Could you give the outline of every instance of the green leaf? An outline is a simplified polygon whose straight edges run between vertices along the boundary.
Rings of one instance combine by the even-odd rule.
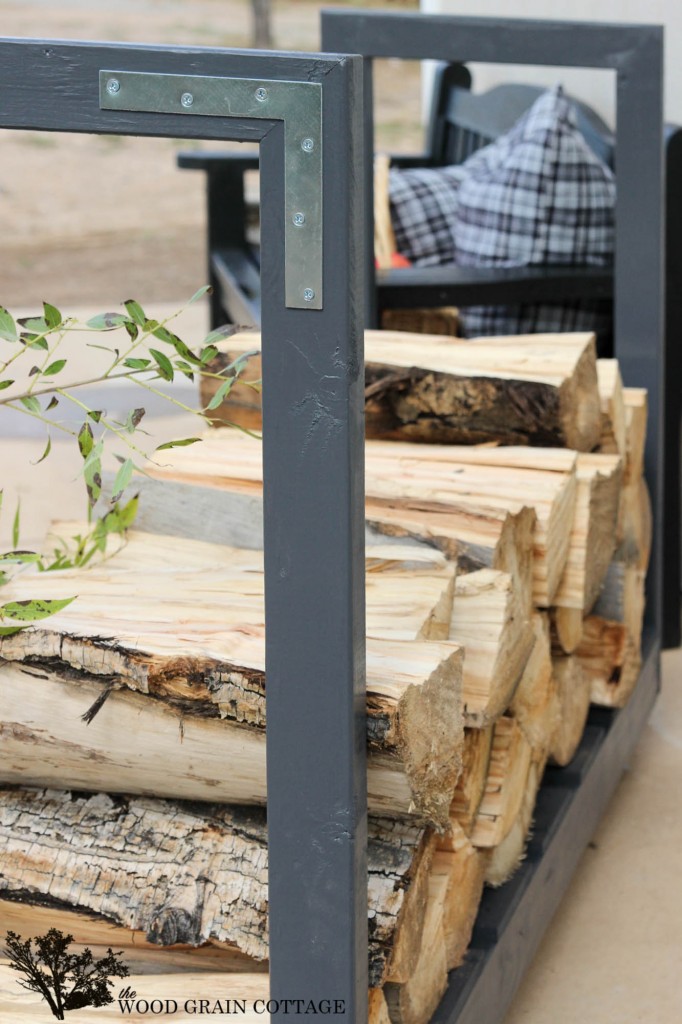
[[[78,441],[79,449],[83,459],[87,459],[93,448],[94,442],[94,438],[92,429],[88,423],[84,422],[78,434]]]
[[[38,465],[47,458],[50,453],[51,449],[51,438],[52,437],[48,436],[47,443],[42,455],[33,465]]]
[[[126,431],[130,433],[134,432],[134,431],[145,415],[146,411],[144,408],[137,408],[128,413],[125,426]]]
[[[117,473],[113,486],[112,500],[117,502],[132,478],[134,465],[132,459],[127,459],[120,467]]]
[[[53,376],[59,373],[63,369],[66,364],[67,360],[65,359],[59,359],[49,365],[46,369],[42,371],[43,376]]]
[[[10,602],[0,607],[0,619],[8,619],[12,621],[27,622],[40,621],[62,610],[72,603],[75,597],[63,599],[35,599]]]
[[[116,312],[106,312],[95,316],[87,321],[86,326],[94,330],[111,330],[130,322],[128,317],[123,314]]]
[[[171,382],[174,378],[174,372],[172,364],[165,354],[155,349],[149,349],[150,354],[154,359],[157,364],[159,375],[164,379]]]
[[[189,438],[172,441],[160,445],[154,450],[158,451],[187,446],[201,441],[201,437],[193,437]]]
[[[94,422],[99,423],[103,414],[103,410],[89,410],[87,414],[89,418],[93,420]]]
[[[216,392],[206,408],[210,411],[216,409],[223,401],[229,393],[234,382],[234,378],[229,378],[222,383]]]
[[[211,294],[213,289],[211,285],[206,285],[197,290],[187,303],[188,307],[197,301],[207,294]]]
[[[12,342],[18,340],[18,334],[16,325],[13,318],[5,307],[0,306],[0,337],[4,340]]]
[[[46,319],[43,317],[38,316],[36,317],[32,317],[20,318],[17,322],[28,332],[32,334],[41,334],[49,332],[49,326]]]
[[[59,400],[56,396],[52,396],[46,408],[46,411],[49,411],[56,407],[59,403]]]
[[[12,546],[14,549],[18,548],[20,532],[20,512],[21,504],[20,499],[18,499],[12,526]]]
[[[151,360],[139,358],[128,358],[124,360],[123,366],[134,369],[145,369],[151,365]]]
[[[41,407],[36,397],[32,396],[25,396],[20,398],[21,403],[26,409],[35,414],[41,414]]]
[[[237,333],[241,328],[233,324],[226,324],[212,331],[204,338],[203,345],[210,345],[218,341],[223,340]]]
[[[43,302],[44,319],[49,329],[54,330],[61,326],[63,319],[61,312],[55,307],[47,302]]]
[[[37,349],[47,351],[48,349],[48,344],[45,338],[31,333],[22,333],[20,340],[25,343],[28,348]]]
[[[12,564],[28,564],[40,562],[43,558],[39,553],[27,551],[12,550],[14,551],[7,552],[0,554],[0,562]]]
[[[141,306],[133,299],[129,299],[124,302],[124,305],[131,319],[140,327],[144,327],[147,320],[147,318]]]
[[[12,384],[16,383],[14,382],[16,381],[7,379],[8,380],[0,381],[0,391],[9,388]]]
[[[219,355],[219,351],[214,345],[209,345],[202,349],[200,359],[201,357],[201,365],[204,366],[211,362],[215,358]]]
[[[125,329],[128,334],[133,341],[137,340],[139,333],[139,329],[137,325],[131,321],[127,320],[124,324]]]
[[[119,523],[122,531],[128,529],[133,523],[137,515],[139,503],[139,495],[134,495],[119,511]]]

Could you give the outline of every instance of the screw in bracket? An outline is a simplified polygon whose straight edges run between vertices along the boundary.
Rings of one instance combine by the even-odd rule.
[[[304,152],[309,153],[313,151],[315,146],[314,139],[307,137],[301,141],[301,147]]]
[[[303,292],[303,297],[306,302],[312,302],[315,297],[315,291],[311,288],[305,288]]]
[[[117,94],[120,90],[120,84],[118,80],[112,78],[107,81],[106,88],[107,92],[112,95]]]
[[[304,213],[300,212],[295,212],[292,218],[294,225],[299,226],[299,227],[304,225],[306,219]]]
[[[188,108],[192,106],[194,101],[194,98],[192,94],[188,92],[182,94],[180,101],[183,107]]]
[[[268,94],[267,90],[263,87],[258,87],[255,92],[255,98],[260,102],[264,102],[267,98]]]

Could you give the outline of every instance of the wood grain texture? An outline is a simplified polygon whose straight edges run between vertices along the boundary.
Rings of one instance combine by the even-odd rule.
[[[368,331],[365,337],[366,367],[366,421],[368,437],[438,443],[474,444],[493,440],[498,443],[555,446],[588,451],[600,440],[601,417],[593,336],[585,334],[476,339],[465,342],[433,335]],[[244,388],[234,390],[228,403],[217,410],[216,419],[257,428],[260,402],[256,393]],[[215,365],[216,370],[232,361],[239,354],[261,348],[258,334],[244,334],[227,340]],[[260,367],[257,356],[249,368],[250,379],[259,379]],[[207,381],[201,398],[208,403],[213,389]]]

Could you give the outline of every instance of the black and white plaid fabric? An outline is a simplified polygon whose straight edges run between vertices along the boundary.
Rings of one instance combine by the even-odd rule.
[[[503,267],[545,265],[606,265],[613,257],[615,181],[612,171],[595,156],[577,127],[574,111],[559,87],[542,94],[510,131],[474,154],[462,166],[431,171],[398,172],[391,184],[391,202],[394,191],[412,189],[412,202],[403,199],[403,208],[412,211],[395,230],[398,249],[419,266],[451,262],[470,267]],[[527,305],[511,307],[467,307],[460,312],[464,336],[564,331],[599,330],[609,326],[609,304],[594,302],[574,302],[557,305]],[[438,174],[438,216],[423,207],[421,215],[415,210],[418,200],[415,186],[399,178],[407,174]],[[430,254],[429,263],[422,259],[412,237],[406,240],[411,222],[419,223],[419,247]],[[454,211],[454,219],[445,227],[442,222],[443,210]],[[423,224],[433,218],[431,233]],[[442,195],[449,184],[450,199]],[[453,251],[444,243],[453,243]]]
[[[453,263],[455,259],[455,244],[453,232],[457,209],[457,190],[464,173],[462,165],[442,168],[391,169],[389,173],[389,195],[392,224],[396,240],[397,251],[406,257],[413,265],[425,267]]]

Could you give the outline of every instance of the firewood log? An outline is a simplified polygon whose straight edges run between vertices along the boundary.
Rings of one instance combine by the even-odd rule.
[[[490,851],[477,849],[461,829],[455,828],[439,839],[439,848],[434,856],[430,873],[444,876],[447,882],[443,906],[443,924],[446,964],[448,971],[460,966],[468,949],[481,897]]]
[[[623,394],[625,413],[626,448],[626,456],[624,478],[625,484],[638,479],[643,475],[647,420],[647,390],[642,388],[623,388]]]
[[[633,636],[624,623],[610,620],[595,615],[586,617],[582,643],[575,652],[590,686],[591,699],[594,704],[610,707],[623,707],[635,687],[641,666],[641,648],[637,638]]]
[[[524,859],[526,847],[531,830],[537,795],[544,767],[542,762],[532,761],[529,767],[524,787],[522,800],[515,820],[506,837],[490,853],[486,866],[485,883],[493,887],[498,887],[511,878]]]
[[[522,800],[532,752],[530,745],[516,721],[510,717],[504,715],[495,723],[487,780],[471,834],[471,841],[475,847],[488,848],[498,845],[506,836],[514,823]]]
[[[599,451],[606,454],[616,454],[626,457],[626,419],[624,389],[617,359],[597,359],[597,373],[601,412],[601,435],[599,441]]]
[[[47,738],[45,756],[16,751],[24,781],[53,782],[59,750],[73,769],[70,786],[128,787],[128,775],[146,761],[155,779],[166,770],[163,795],[200,797],[223,776],[225,764],[207,755],[205,772],[196,761],[211,741],[234,758],[234,768],[218,784],[222,800],[251,803],[265,800],[265,667],[262,556],[251,552],[221,552],[217,546],[193,542],[190,554],[198,565],[211,558],[214,568],[183,570],[181,546],[176,544],[173,567],[163,564],[169,542],[133,534],[116,570],[116,557],[103,565],[85,569],[22,575],[6,587],[10,599],[79,596],[69,607],[31,629],[0,639],[0,657],[41,671],[42,679],[16,672],[12,686],[5,667],[2,694],[14,733],[13,745],[20,744],[22,731]],[[369,771],[372,808],[388,814],[414,814],[444,826],[459,772],[462,739],[462,649],[453,643],[394,638],[449,630],[452,569],[434,569],[437,582],[416,617],[407,610],[402,620],[394,589],[399,578],[408,593],[415,580],[415,599],[426,579],[419,569],[406,568],[399,558],[381,556],[369,565],[369,604],[376,609],[368,614],[367,662]],[[120,690],[99,727],[93,730],[79,719],[111,683]],[[132,720],[135,714],[144,715],[146,727],[159,734],[153,752]],[[73,718],[53,717],[63,695],[72,710]],[[132,791],[150,792],[142,772]],[[187,745],[183,750],[181,722],[186,725]],[[121,739],[117,749],[111,741],[115,734]],[[219,565],[233,557],[230,569]]]
[[[4,789],[0,791],[0,833],[3,849],[3,871],[0,877],[0,895],[28,906],[44,906],[46,902],[57,909],[94,915],[128,931],[141,931],[149,942],[160,948],[180,944],[197,947],[209,944],[237,950],[257,960],[267,960],[267,840],[264,811],[180,803],[152,799],[83,795],[51,790]],[[381,819],[370,819],[369,846],[370,986],[379,986],[390,969],[390,959],[404,913],[407,918],[412,882],[423,858],[430,864],[434,838],[421,828]],[[412,914],[416,965],[423,926]]]
[[[598,442],[601,430],[594,338],[588,334],[497,337],[464,342],[438,336],[370,331],[365,334],[366,378],[366,417],[367,437],[464,444],[494,441],[506,444],[527,444],[566,447],[589,452]],[[228,402],[215,411],[215,418],[256,429],[260,426],[260,395],[242,384],[233,388]],[[217,372],[239,355],[260,350],[260,335],[244,334],[228,339],[212,367]],[[246,371],[245,380],[261,379],[260,356],[253,356]],[[202,385],[202,402],[207,405],[217,386],[207,379]]]
[[[452,826],[455,830],[461,829],[466,835],[470,835],[484,794],[490,763],[494,726],[479,729],[465,728],[462,756],[462,770],[456,786],[451,806],[450,815]]]
[[[595,602],[615,549],[617,519],[622,477],[622,464],[619,456],[596,454],[579,454],[577,469],[578,489],[568,559],[553,602],[556,606],[577,609],[584,614],[590,611]]]
[[[589,676],[583,669],[581,659],[576,655],[552,656],[553,672],[557,685],[560,710],[557,728],[549,747],[549,758],[552,763],[562,766],[567,765],[572,759],[580,743],[589,711],[591,685]]]
[[[534,646],[510,705],[510,714],[518,723],[531,747],[533,759],[540,760],[545,759],[559,722],[560,708],[557,682],[553,672],[548,622],[545,614],[538,613],[533,618]]]

